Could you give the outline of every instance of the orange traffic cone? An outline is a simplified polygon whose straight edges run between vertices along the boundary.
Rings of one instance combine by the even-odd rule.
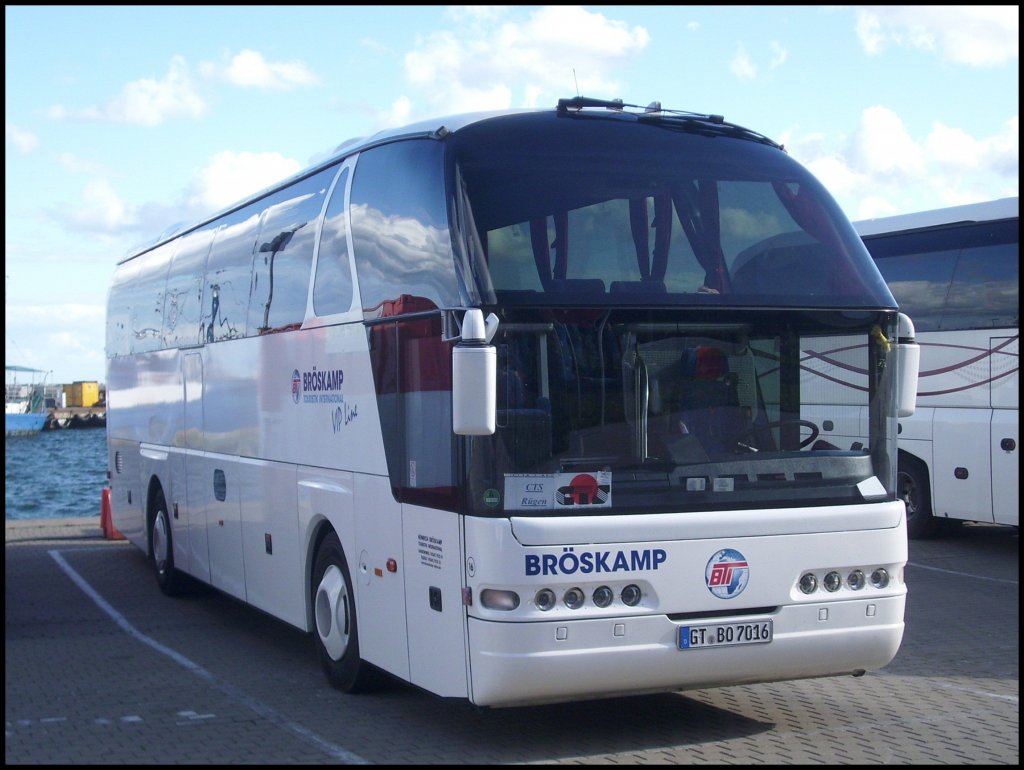
[[[110,498],[111,491],[109,487],[105,487],[102,492],[101,513],[101,528],[106,539],[122,540],[126,537],[114,527],[112,519],[112,512]]]

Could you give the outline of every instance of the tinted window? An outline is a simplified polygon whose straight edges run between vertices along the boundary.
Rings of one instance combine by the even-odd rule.
[[[424,298],[437,307],[456,306],[460,304],[448,226],[443,169],[443,144],[434,140],[418,140],[390,144],[368,150],[359,157],[354,174],[351,197],[352,236],[362,308],[367,318],[383,316],[404,295]]]
[[[348,232],[346,212],[346,189],[349,169],[345,169],[338,179],[326,212],[318,252],[313,294],[313,307],[316,315],[321,316],[345,312],[350,309],[352,300],[352,283],[348,247]]]
[[[203,319],[203,290],[205,266],[216,227],[212,226],[187,234],[176,242],[177,248],[168,273],[166,295],[164,301],[163,336],[167,347],[176,347],[200,344],[205,341],[206,324]]]
[[[162,347],[161,329],[164,304],[165,282],[169,262],[177,244],[169,243],[143,254],[119,266],[108,298],[107,355],[114,356],[151,351]]]
[[[966,247],[960,254],[955,270],[940,329],[954,329],[1014,327],[1019,325],[1019,225],[1017,220],[1012,223],[995,223],[971,228]]]
[[[173,251],[173,243],[165,245],[137,257],[139,264],[138,272],[131,295],[131,348],[133,353],[152,351],[163,347],[161,331],[166,276],[168,269],[170,255]]]
[[[138,270],[136,260],[129,260],[116,267],[107,300],[106,355],[111,358],[130,354],[129,320],[130,316],[131,289],[130,284]]]
[[[892,297],[848,221],[818,181],[776,147],[723,134],[711,136],[672,121],[644,123],[625,116],[582,117],[524,114],[474,123],[454,133],[446,142],[463,184],[459,191],[469,202],[477,232],[466,244],[476,275],[489,275],[492,284],[475,287],[483,303],[566,305],[620,304],[767,306],[893,306]]]
[[[248,318],[249,333],[264,333],[281,330],[301,324],[305,314],[317,224],[328,187],[337,170],[336,166],[320,172],[267,199],[268,206],[264,211],[255,253],[252,289]]]
[[[1017,326],[1019,314],[1018,252],[1019,222],[1014,220],[935,229],[865,238],[865,242],[902,311],[911,317],[918,332],[924,331]]]
[[[376,323],[370,326],[370,357],[377,394],[382,433],[393,492],[397,500],[451,510],[455,510],[457,499],[453,476],[451,394],[451,347],[442,342],[441,318],[438,313],[426,318]],[[417,311],[423,308],[414,306],[399,309]]]
[[[204,320],[206,325],[205,338],[208,343],[245,336],[247,311],[249,303],[254,247],[258,233],[261,204],[256,204],[233,213],[223,220],[215,236],[207,264]]]

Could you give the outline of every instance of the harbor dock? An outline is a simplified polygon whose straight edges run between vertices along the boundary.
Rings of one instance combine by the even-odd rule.
[[[43,430],[51,430],[102,427],[106,427],[106,411],[105,406],[96,405],[88,407],[59,407],[50,409]]]

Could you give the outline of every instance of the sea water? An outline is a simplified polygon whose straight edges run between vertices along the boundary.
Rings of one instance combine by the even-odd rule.
[[[48,430],[36,434],[5,437],[5,519],[16,519],[84,517],[100,517],[103,490],[107,483],[106,429],[102,427]]]

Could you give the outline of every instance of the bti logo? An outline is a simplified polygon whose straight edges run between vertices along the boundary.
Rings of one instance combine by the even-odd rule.
[[[746,559],[740,552],[733,549],[723,549],[713,555],[706,566],[706,583],[712,594],[719,598],[728,599],[738,596],[745,588],[749,580],[750,572],[749,565]]]

